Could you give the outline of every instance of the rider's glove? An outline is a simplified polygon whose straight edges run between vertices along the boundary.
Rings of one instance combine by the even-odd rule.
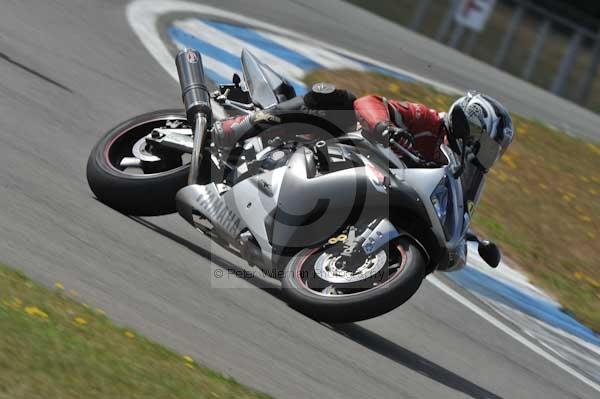
[[[267,112],[260,110],[250,115],[249,118],[253,126],[259,124],[275,125],[281,122],[281,119],[277,116]]]
[[[390,145],[390,141],[393,140],[399,145],[404,148],[408,150],[412,150],[415,144],[413,135],[404,129],[398,127],[394,125],[389,122],[382,122],[377,125],[376,130],[379,134],[380,139],[382,144],[387,147]]]

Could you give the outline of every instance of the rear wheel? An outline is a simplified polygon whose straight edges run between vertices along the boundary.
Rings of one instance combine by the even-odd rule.
[[[328,243],[321,247],[303,250],[293,257],[286,267],[282,282],[284,294],[290,305],[306,315],[322,321],[335,322],[352,322],[375,317],[388,312],[406,302],[417,290],[426,274],[426,263],[421,251],[410,238],[400,237],[391,242],[388,246],[368,256],[360,250],[353,252],[351,257],[345,256],[343,243]]]
[[[175,196],[178,190],[186,185],[189,172],[189,154],[168,151],[157,154],[148,147],[145,138],[156,128],[188,128],[185,115],[181,110],[160,110],[141,115],[124,122],[106,133],[94,148],[89,157],[87,167],[87,178],[89,186],[100,201],[121,212],[133,215],[145,216],[167,214],[175,211]]]

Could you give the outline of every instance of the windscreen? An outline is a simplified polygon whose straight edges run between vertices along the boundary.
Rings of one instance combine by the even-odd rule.
[[[279,103],[278,99],[275,93],[275,89],[284,83],[283,79],[269,67],[263,64],[249,51],[245,49],[242,52],[241,61],[244,78],[253,102],[264,109],[271,107]]]

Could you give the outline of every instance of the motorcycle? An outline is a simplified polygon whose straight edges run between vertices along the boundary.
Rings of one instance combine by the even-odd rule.
[[[375,317],[396,308],[413,296],[427,275],[435,271],[452,271],[462,268],[466,261],[467,241],[478,241],[480,254],[493,268],[500,262],[500,253],[495,244],[480,239],[468,229],[484,183],[484,174],[468,162],[470,151],[464,140],[470,130],[465,115],[459,111],[450,115],[454,129],[450,143],[441,147],[448,162],[443,166],[427,164],[418,154],[391,143],[406,154],[400,159],[390,147],[370,141],[358,131],[345,130],[328,118],[326,110],[287,106],[303,102],[289,82],[246,50],[242,52],[241,61],[244,80],[235,74],[232,84],[220,85],[215,93],[209,93],[200,52],[187,48],[177,54],[176,62],[185,110],[165,110],[148,113],[126,121],[105,134],[92,151],[87,164],[87,178],[91,189],[99,200],[123,213],[140,216],[169,214],[176,211],[189,223],[216,243],[241,257],[270,277],[281,280],[284,297],[291,306],[315,319],[330,322],[351,322]],[[219,148],[211,137],[211,127],[218,123],[214,107],[222,107],[231,115],[268,112],[278,116],[277,128],[244,139],[231,149]],[[314,95],[324,97],[336,91],[328,85],[322,84]]]

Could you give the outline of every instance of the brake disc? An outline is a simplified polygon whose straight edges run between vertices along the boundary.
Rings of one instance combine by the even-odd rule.
[[[156,162],[161,160],[161,158],[149,152],[146,147],[147,146],[146,137],[142,137],[133,145],[132,150],[133,155],[138,159],[145,162]]]
[[[341,262],[341,256],[335,256],[326,252],[320,255],[316,261],[314,267],[315,273],[322,279],[329,282],[338,284],[353,283],[365,280],[375,275],[386,265],[387,255],[385,251],[379,251],[378,253],[365,258],[364,262],[353,272],[338,267]]]

